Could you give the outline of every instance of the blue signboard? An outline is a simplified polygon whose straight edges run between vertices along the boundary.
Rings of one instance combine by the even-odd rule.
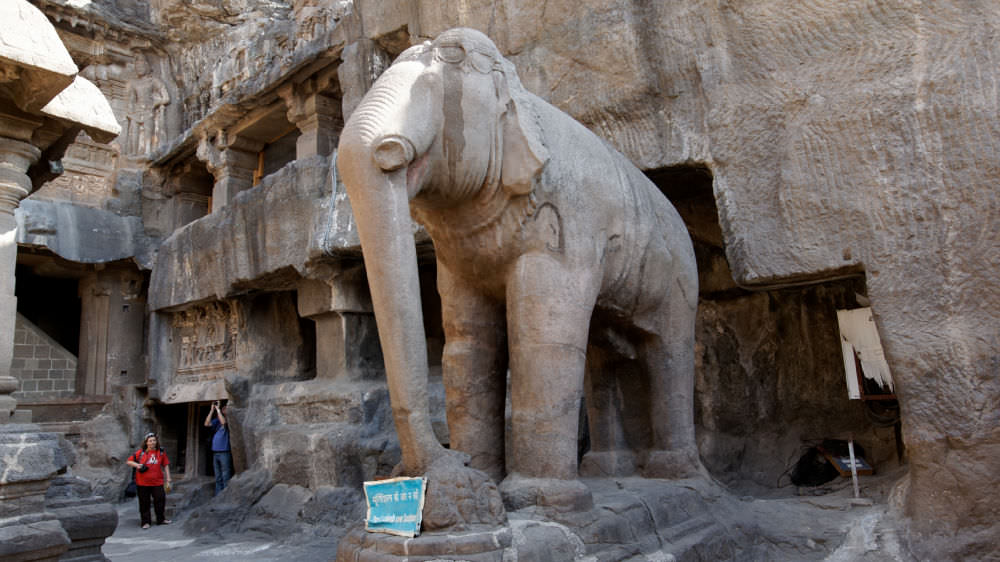
[[[409,537],[419,536],[424,499],[425,483],[423,477],[407,478],[403,477],[371,482],[363,482],[367,505],[366,531],[380,532]]]

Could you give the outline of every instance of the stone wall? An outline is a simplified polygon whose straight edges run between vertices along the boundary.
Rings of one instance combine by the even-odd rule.
[[[19,313],[16,320],[14,357],[11,368],[11,375],[20,380],[20,390],[14,393],[14,397],[20,401],[31,402],[51,400],[74,395],[77,372],[77,358]]]

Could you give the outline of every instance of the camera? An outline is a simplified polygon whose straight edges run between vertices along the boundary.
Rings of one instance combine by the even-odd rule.
[[[149,468],[146,464],[142,464],[137,470],[138,470],[138,472],[142,473],[146,472]]]

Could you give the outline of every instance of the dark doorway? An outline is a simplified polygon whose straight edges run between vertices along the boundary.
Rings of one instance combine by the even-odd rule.
[[[17,311],[73,355],[79,355],[80,324],[81,320],[81,300],[78,295],[78,279],[66,277],[44,277],[36,274],[31,266],[18,264],[15,273],[16,277],[15,294],[17,298]]]
[[[179,480],[185,473],[188,437],[188,404],[165,404],[155,407],[155,413],[158,424],[157,432],[162,446],[165,450],[171,462],[171,471]]]

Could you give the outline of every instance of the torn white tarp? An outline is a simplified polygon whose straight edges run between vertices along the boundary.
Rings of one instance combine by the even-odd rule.
[[[861,399],[861,394],[854,357],[856,355],[862,366],[863,375],[883,387],[894,390],[893,381],[886,361],[872,313],[871,308],[860,308],[849,310],[837,310],[838,321],[850,399]]]

